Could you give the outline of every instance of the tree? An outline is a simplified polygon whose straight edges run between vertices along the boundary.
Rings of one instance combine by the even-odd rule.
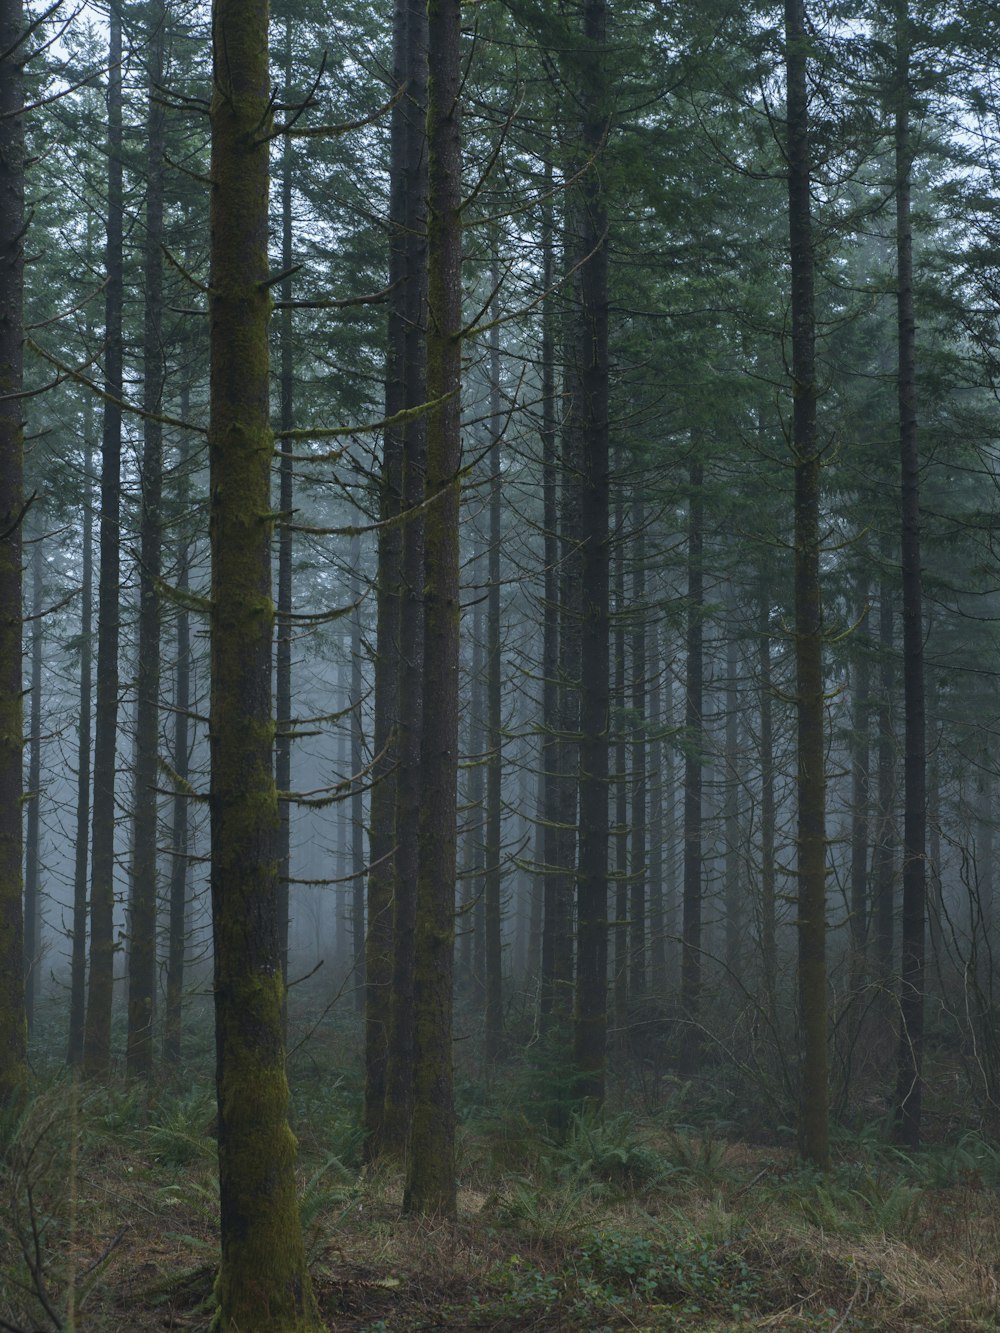
[[[785,0],[785,40],[789,248],[791,260],[791,316],[793,417],[791,443],[795,483],[795,641],[797,726],[799,1013],[801,1054],[799,1142],[803,1156],[823,1170],[829,1165],[826,959],[825,700],[822,655],[823,633],[820,585],[820,480],[821,450],[817,436],[816,398],[814,260],[811,212],[812,166],[807,77],[810,43],[803,0]]]
[[[84,1041],[84,1071],[90,1077],[106,1077],[110,1069],[114,955],[115,796],[119,678],[121,465],[124,283],[123,234],[122,14],[119,0],[112,0],[110,11],[107,99],[107,187],[104,381],[99,548],[97,679],[93,781],[90,925],[90,961]]]
[[[453,1215],[456,1205],[452,1041],[452,988],[456,859],[456,816],[459,614],[458,532],[461,452],[460,407],[462,314],[460,0],[428,0],[427,150],[428,154],[427,265],[428,275],[426,477],[424,604],[423,713],[420,761],[423,791],[420,808],[414,980],[414,1065],[413,1108],[407,1156],[404,1209],[409,1212]]]
[[[295,1142],[287,1122],[288,1092],[282,1024],[284,985],[281,965],[277,853],[278,804],[273,772],[271,542],[272,519],[267,326],[271,303],[268,267],[268,156],[273,118],[269,84],[266,0],[215,0],[213,7],[213,68],[210,242],[211,391],[209,424],[211,589],[211,884],[215,955],[214,976],[222,1258],[217,1288],[221,1333],[297,1331],[320,1327],[306,1267],[295,1189]]]
[[[22,521],[24,516],[22,392],[23,374],[24,176],[23,85],[24,33],[21,0],[4,0],[0,8],[0,1103],[8,1100],[21,1088],[27,1075],[22,893],[22,760],[23,738],[22,674]]]

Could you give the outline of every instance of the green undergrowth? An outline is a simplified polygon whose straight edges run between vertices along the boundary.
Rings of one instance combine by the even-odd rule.
[[[801,1165],[779,1134],[764,1146],[746,1140],[707,1089],[673,1082],[658,1108],[625,1102],[597,1117],[574,1108],[569,1077],[558,1058],[547,1078],[543,1051],[487,1081],[464,1071],[460,1086],[459,1217],[450,1222],[402,1217],[400,1166],[363,1167],[359,1126],[362,1094],[356,1033],[346,1026],[321,1028],[290,1057],[290,1118],[299,1141],[300,1213],[317,1294],[329,1329],[403,1333],[418,1329],[567,1330],[775,1329],[902,1333],[906,1330],[987,1330],[1000,1324],[995,1274],[1000,1270],[1000,1145],[969,1127],[918,1154],[904,1154],[871,1129],[836,1132],[834,1169],[823,1175]],[[215,1103],[208,1042],[183,1069],[149,1086],[116,1081],[108,1089],[71,1081],[56,1064],[40,1066],[31,1104],[0,1117],[0,1328],[130,1330],[209,1327],[218,1250]]]

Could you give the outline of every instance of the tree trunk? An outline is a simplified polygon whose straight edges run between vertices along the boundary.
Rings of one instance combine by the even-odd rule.
[[[189,721],[188,713],[191,705],[191,653],[189,613],[181,603],[177,611],[172,761],[177,783],[172,802],[168,940],[166,970],[166,988],[164,1012],[163,1057],[166,1065],[180,1064],[182,1044],[182,1004],[185,961],[189,833],[187,784],[190,772]],[[188,497],[188,453],[186,439],[181,446],[178,459],[178,509],[184,515]],[[179,541],[177,585],[182,597],[188,591],[190,558],[187,539],[183,534]],[[182,394],[182,418],[187,419],[187,391]]]
[[[489,355],[490,407],[490,486],[487,613],[487,738],[485,877],[485,1056],[488,1066],[499,1058],[503,1037],[501,850],[503,739],[501,725],[500,553],[501,541],[501,381],[500,326],[495,322],[490,331]],[[499,264],[494,251],[490,279],[494,290],[499,286]],[[500,312],[494,300],[492,313],[495,320]]]
[[[615,892],[612,975],[615,1045],[620,1051],[624,1047],[627,1022],[629,982],[628,858],[629,824],[627,771],[628,765],[628,748],[625,718],[626,688],[625,549],[621,536],[624,528],[624,486],[620,483],[616,486],[614,528],[619,536],[615,546],[614,575],[613,689],[616,718],[614,748],[614,804]],[[622,471],[622,458],[619,450],[616,456],[617,471]]]
[[[634,533],[633,548],[632,611],[635,618],[632,639],[632,680],[631,685],[633,720],[632,765],[632,858],[630,888],[630,990],[634,1001],[642,997],[646,989],[646,853],[647,843],[646,674],[647,670],[646,631],[645,508],[642,482],[638,481],[633,507]]]
[[[891,1012],[890,990],[893,976],[896,839],[895,807],[896,801],[895,765],[896,751],[892,717],[892,707],[895,679],[892,593],[887,572],[883,572],[880,582],[879,597],[880,687],[878,717],[878,839],[875,850],[875,946],[879,982],[885,993],[880,1007],[884,1017]],[[884,564],[891,559],[891,543],[883,540],[881,552]]]
[[[829,1119],[825,899],[826,853],[825,804],[825,703],[822,658],[823,629],[820,584],[820,454],[816,418],[814,263],[811,212],[811,156],[807,80],[808,35],[804,0],[785,0],[789,238],[791,265],[791,310],[793,418],[791,439],[795,484],[795,644],[797,701],[798,885],[798,960],[801,1088],[799,1144],[803,1157],[823,1170],[829,1166]]]
[[[293,444],[291,438],[282,438],[279,443],[277,589],[275,657],[275,780],[278,793],[290,792],[292,781],[292,630],[294,537],[292,529],[294,502]],[[284,275],[280,286],[281,306],[278,324],[279,367],[279,428],[282,433],[293,429],[295,416],[294,392],[295,384],[292,299],[293,239],[292,194],[293,148],[290,136],[283,137],[281,161],[281,249],[279,269]],[[279,797],[278,864],[278,925],[282,975],[287,988],[288,972],[291,854],[291,803]],[[284,20],[284,77],[286,101],[292,103],[292,65],[293,17],[290,9]],[[287,1039],[287,997],[282,1011]]]
[[[904,726],[904,806],[900,997],[900,1039],[897,1090],[897,1132],[900,1140],[911,1152],[919,1147],[921,1127],[926,891],[926,773],[922,595],[918,434],[911,213],[911,185],[914,150],[910,128],[910,18],[907,0],[896,0],[896,83],[895,144],[898,350],[898,395],[900,424],[902,605],[905,721]]]
[[[737,638],[735,591],[730,587],[727,621],[725,712],[725,787],[723,805],[725,855],[724,874],[725,918],[725,952],[726,964],[731,982],[740,983],[742,973],[744,924],[739,879],[740,851],[739,847],[740,815],[739,752],[739,646]]]
[[[107,169],[106,298],[101,490],[97,670],[91,864],[90,961],[84,1047],[84,1072],[89,1076],[106,1077],[110,1070],[114,959],[115,782],[119,673],[118,669],[119,629],[121,442],[121,401],[123,380],[122,318],[123,302],[122,29],[119,0],[113,0],[110,7],[108,89]]]
[[[703,496],[703,466],[696,454],[699,443],[695,440],[689,466],[688,549],[685,710],[685,741],[681,989],[681,1009],[687,1024],[681,1056],[681,1071],[687,1077],[697,1072],[700,1047],[701,950],[702,922],[703,782],[704,644]]]
[[[127,1070],[130,1075],[148,1078],[153,1070],[153,1030],[156,984],[157,840],[160,678],[160,602],[158,584],[161,566],[162,423],[155,416],[161,412],[165,370],[162,332],[164,115],[162,95],[166,14],[162,3],[153,4],[147,19],[148,89],[146,160],[146,223],[144,243],[145,306],[143,344],[143,411],[143,447],[141,475],[139,618],[133,866],[130,905]]]
[[[649,820],[650,842],[649,865],[650,933],[649,951],[651,983],[654,996],[661,1000],[666,991],[667,980],[665,931],[663,849],[665,840],[671,857],[674,851],[671,835],[665,825],[663,792],[665,778],[669,781],[662,735],[663,726],[661,701],[662,689],[662,667],[659,629],[654,623],[650,637],[647,664],[649,684]]]
[[[455,1136],[452,1053],[452,987],[455,893],[459,624],[459,524],[461,448],[460,409],[462,300],[461,173],[461,8],[459,0],[430,0],[428,7],[428,265],[427,398],[432,405],[427,414],[426,510],[425,531],[423,721],[420,761],[422,792],[420,811],[414,982],[414,1058],[413,1109],[406,1167],[404,1206],[406,1212],[453,1215],[456,1207]]]
[[[221,1265],[216,1287],[221,1333],[318,1329],[319,1325],[304,1258],[295,1183],[295,1144],[287,1119],[277,848],[279,810],[273,773],[271,543],[271,434],[268,398],[268,138],[271,127],[266,0],[215,0],[213,7],[213,70],[210,247],[211,394],[209,436],[212,581],[210,745],[211,751],[211,883],[214,934]]]
[[[0,7],[0,1105],[21,1088],[27,1075],[22,882],[23,705],[22,700],[22,600],[23,436],[21,390],[23,381],[24,149],[22,53],[23,17],[21,0],[2,0]]]
[[[393,958],[385,1106],[383,1113],[383,1147],[401,1156],[405,1150],[413,1095],[415,938],[419,865],[419,825],[423,788],[421,765],[423,698],[425,521],[421,506],[425,488],[426,420],[422,416],[405,424],[402,439],[402,501],[403,513],[399,629],[396,808],[393,895]],[[411,2],[406,19],[406,42],[400,74],[407,87],[409,109],[404,163],[404,311],[403,384],[405,406],[414,406],[426,401],[426,195],[427,189],[425,129],[420,116],[427,100],[427,22],[423,7]]]
[[[604,1104],[607,1010],[609,650],[609,497],[608,216],[602,165],[593,162],[604,148],[609,125],[607,70],[608,9],[605,0],[586,0],[584,5],[581,95],[582,149],[591,165],[582,185],[580,253],[586,259],[581,272],[581,319],[578,368],[581,423],[581,517],[582,569],[580,703],[579,831],[577,873],[577,973],[574,1050],[580,1097],[595,1107]]]
[[[762,575],[759,588],[758,625],[759,755],[761,778],[760,827],[760,943],[763,989],[767,1015],[774,1031],[777,1023],[777,972],[775,830],[776,809],[773,730],[773,692],[771,670],[770,587],[767,575]]]
[[[43,652],[43,537],[41,521],[36,517],[35,531],[31,543],[32,602],[31,615],[31,683],[30,696],[28,798],[25,845],[24,908],[25,1014],[29,1038],[33,1029],[40,958],[40,927],[41,923],[40,882],[41,736],[41,707]]]
[[[355,605],[351,617],[351,718],[351,773],[353,780],[351,796],[351,852],[352,902],[351,906],[353,986],[356,1012],[363,1016],[365,997],[365,886],[363,781],[360,776],[364,767],[364,738],[361,605],[362,591],[360,535],[355,535],[351,541],[351,598]]]
[[[84,405],[84,437],[82,519],[80,673],[77,760],[77,786],[69,1025],[67,1055],[68,1064],[75,1067],[82,1063],[85,1024],[88,889],[92,723],[93,611],[93,539],[92,466],[93,399],[88,395]]]
[[[851,992],[855,995],[864,979],[869,916],[868,883],[870,775],[870,738],[871,686],[868,635],[866,625],[868,597],[867,583],[862,582],[858,589],[858,612],[860,622],[855,632],[855,659],[853,665],[852,728],[851,759],[852,777],[850,929],[851,955]]]
[[[401,757],[400,690],[406,663],[402,648],[404,529],[394,520],[403,512],[404,450],[412,460],[415,443],[414,425],[389,428],[385,431],[379,515],[387,525],[379,530],[377,582],[377,648],[375,666],[374,781],[371,799],[366,954],[366,1071],[365,1104],[366,1157],[372,1161],[387,1144],[386,1114],[392,1115],[387,1086],[394,985],[394,910],[397,875],[397,814]],[[425,400],[425,348],[424,202],[426,194],[425,110],[426,96],[426,16],[420,0],[396,0],[393,21],[393,80],[396,87],[407,90],[392,109],[390,131],[389,272],[391,286],[386,369],[386,410],[388,417]],[[389,1130],[397,1148],[399,1120]],[[406,484],[413,488],[412,462]]]

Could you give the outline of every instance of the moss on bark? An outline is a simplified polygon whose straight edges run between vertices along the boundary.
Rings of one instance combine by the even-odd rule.
[[[294,1178],[295,1143],[287,1122],[277,854],[278,804],[274,779],[271,662],[274,614],[270,588],[272,434],[269,425],[267,328],[271,305],[267,281],[269,87],[266,0],[214,0],[214,81],[212,114],[210,516],[212,562],[211,825],[222,1263],[218,1282],[219,1312],[215,1326],[224,1333],[287,1333],[321,1327],[306,1271]]]

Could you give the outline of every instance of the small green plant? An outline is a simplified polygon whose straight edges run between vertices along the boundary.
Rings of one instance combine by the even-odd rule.
[[[636,1135],[630,1118],[625,1114],[608,1118],[578,1111],[573,1114],[565,1141],[562,1145],[555,1145],[555,1159],[576,1176],[587,1173],[593,1178],[621,1188],[635,1189],[639,1186],[655,1184],[672,1171],[672,1165]]]
[[[148,1151],[153,1160],[163,1166],[177,1168],[188,1166],[193,1163],[214,1161],[217,1149],[215,1141],[210,1132],[215,1116],[215,1096],[210,1089],[194,1089],[161,1102],[146,1133]]]

